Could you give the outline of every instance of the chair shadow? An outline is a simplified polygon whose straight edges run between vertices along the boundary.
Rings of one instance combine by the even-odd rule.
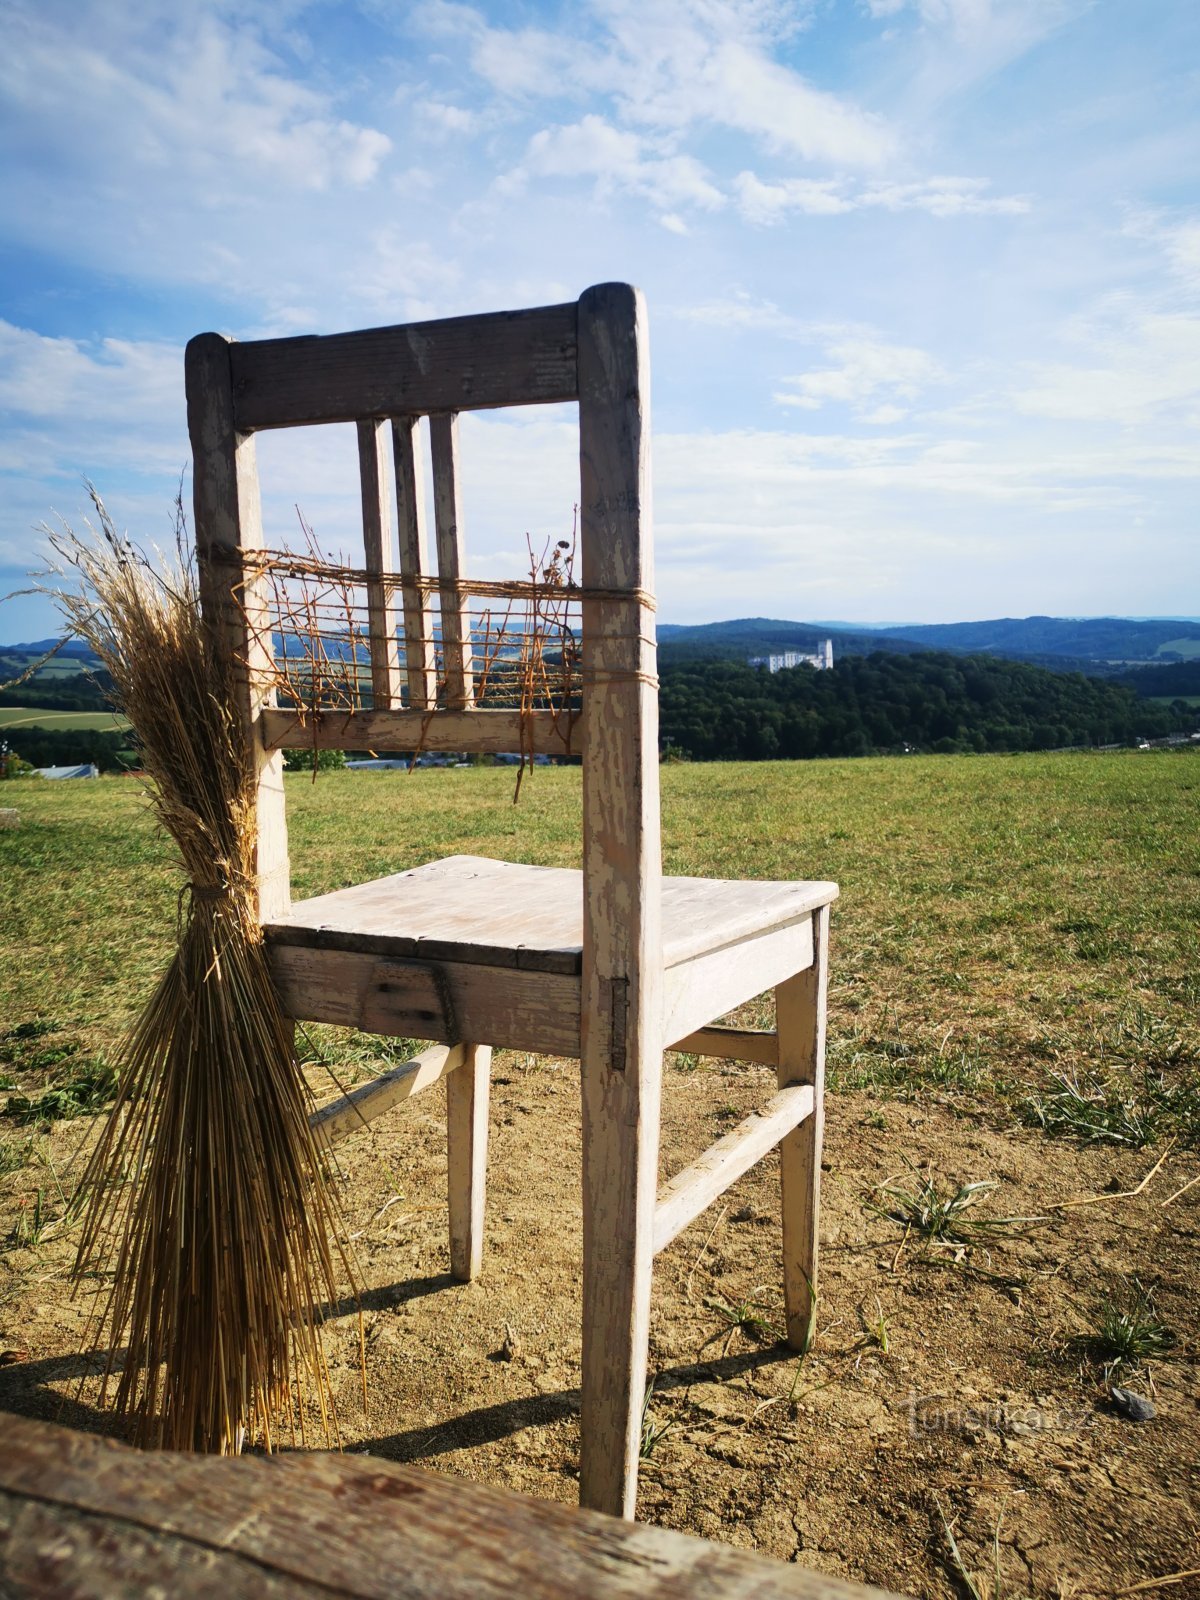
[[[580,1411],[580,1390],[573,1388],[523,1397],[476,1409],[434,1424],[366,1439],[358,1447],[385,1459],[406,1463],[497,1442],[530,1428],[549,1425]],[[97,1376],[102,1371],[107,1353],[74,1352],[0,1367],[0,1410],[97,1434],[120,1437],[120,1430],[112,1413],[55,1390],[51,1384]],[[795,1350],[778,1343],[708,1360],[701,1355],[691,1362],[661,1369],[653,1375],[656,1393],[685,1389],[698,1382],[720,1382],[797,1357]],[[350,1295],[320,1308],[325,1321],[358,1312],[393,1308],[453,1286],[457,1281],[444,1273],[381,1286],[365,1292],[359,1300]],[[114,1352],[112,1374],[121,1373],[126,1351]]]
[[[580,1390],[570,1389],[524,1397],[481,1408],[433,1424],[367,1440],[363,1445],[371,1454],[401,1463],[413,1463],[428,1457],[494,1443],[532,1427],[549,1425],[580,1410]],[[689,1363],[661,1369],[654,1374],[655,1394],[688,1387],[699,1381],[722,1381],[784,1361],[796,1359],[797,1352],[779,1342],[772,1346],[710,1360],[699,1358]]]

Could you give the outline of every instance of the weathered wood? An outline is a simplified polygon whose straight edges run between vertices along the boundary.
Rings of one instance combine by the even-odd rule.
[[[366,570],[374,576],[366,585],[372,699],[374,710],[387,709],[400,704],[399,644],[397,634],[397,619],[391,593],[382,579],[394,574],[391,500],[387,475],[387,422],[360,419],[357,428]]]
[[[447,1080],[448,1193],[451,1276],[460,1281],[470,1281],[480,1272],[484,1234],[490,1086],[491,1046],[465,1045],[465,1066]]]
[[[372,952],[376,954],[577,973],[582,970],[583,882],[580,872],[458,855],[294,904],[288,916],[271,920],[264,929],[269,942]],[[811,958],[811,908],[831,886],[666,878],[660,883],[664,923],[662,961],[672,982],[677,975],[695,995],[693,1008],[707,1006],[707,990],[691,981],[692,963],[702,956],[721,956],[718,969],[733,965],[732,1006],[783,977]],[[756,948],[743,967],[727,950],[730,925],[745,934],[795,930],[774,957]],[[762,960],[773,960],[778,972],[761,977]],[[794,916],[798,904],[807,908],[801,922]]]
[[[435,531],[439,573],[443,586],[439,591],[445,701],[448,709],[462,711],[473,704],[473,654],[471,621],[467,596],[456,588],[449,590],[443,585],[454,584],[466,576],[462,500],[458,453],[458,415],[440,414],[429,418],[434,497]]]
[[[263,917],[285,913],[290,897],[282,756],[263,740],[262,715],[273,699],[272,620],[264,575],[244,561],[244,555],[263,549],[263,539],[254,440],[236,427],[230,342],[215,333],[193,337],[184,353],[188,424],[193,457],[194,532],[201,601],[206,622],[212,627],[233,680],[235,701],[244,739],[246,761],[254,783],[256,822],[255,862],[258,908]]]
[[[437,711],[432,713],[410,710],[306,713],[303,718],[288,709],[265,709],[261,718],[264,740],[271,749],[302,748],[412,752],[418,750],[433,752],[531,753],[561,756],[581,753],[582,735],[578,721],[543,709],[523,714],[514,710]]]
[[[665,976],[665,1034],[668,1039],[679,1039],[778,984],[812,962],[812,929],[810,916],[803,921],[746,938],[733,948],[719,948],[667,969]]]
[[[584,713],[584,894],[582,1048],[583,1148],[583,1317],[580,1500],[586,1506],[630,1518],[634,1511],[648,1334],[663,1042],[658,730],[654,612],[643,598],[653,590],[649,461],[649,360],[644,306],[638,290],[612,283],[588,290],[579,301],[579,367],[582,573],[584,589],[629,590],[629,599],[588,598],[583,603]]]
[[[810,1321],[818,1290],[819,1209],[824,1115],[824,1078],[828,971],[829,906],[824,906],[812,914],[814,959],[808,968],[776,987],[776,999],[779,1057],[777,1076],[778,1085],[811,1085],[814,1096],[814,1114],[782,1141],[780,1149],[785,1318],[787,1342],[795,1349],[804,1349],[810,1337]]]
[[[439,1044],[430,1047],[415,1057],[318,1109],[309,1119],[313,1131],[329,1144],[333,1144],[367,1125],[385,1112],[463,1067],[468,1055],[467,1046]]]
[[[778,1037],[774,1031],[747,1030],[717,1025],[710,1025],[685,1036],[668,1047],[673,1052],[688,1053],[715,1058],[755,1063],[775,1068],[778,1063]]]
[[[417,418],[393,418],[392,429],[399,530],[400,568],[404,577],[415,579],[429,575],[424,508],[424,480],[418,447],[419,427]],[[409,586],[402,591],[405,650],[405,667],[409,707],[417,711],[436,705],[436,666],[431,606],[427,592]]]
[[[285,1010],[298,1020],[325,1022],[385,1035],[457,1043],[487,1035],[497,1047],[578,1058],[580,1054],[580,979],[576,976],[462,963],[387,960],[368,954],[269,944],[267,957]]]
[[[218,1595],[224,1600],[309,1600],[340,1594],[354,1600],[683,1600],[889,1600],[881,1592],[674,1531],[619,1521],[371,1456],[326,1452],[226,1458],[137,1453],[111,1441],[8,1415],[0,1458],[0,1591],[14,1600],[43,1600],[50,1595],[106,1600],[157,1594],[185,1600]]]
[[[813,1088],[808,1085],[792,1085],[777,1092],[768,1103],[719,1140],[660,1189],[654,1217],[654,1252],[660,1252],[722,1193],[813,1112]]]
[[[324,336],[305,336],[240,343],[234,347],[233,368],[237,425],[242,431],[383,417],[569,401],[577,398],[576,307],[575,303],[527,310],[471,316]]]

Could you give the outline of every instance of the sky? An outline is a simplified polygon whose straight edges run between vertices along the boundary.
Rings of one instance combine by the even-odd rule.
[[[142,543],[170,540],[172,499],[188,460],[181,351],[191,334],[212,328],[240,339],[346,329],[570,300],[595,281],[635,281],[648,298],[653,382],[654,520],[660,619],[683,623],[741,616],[927,622],[1014,615],[1182,615],[1200,613],[1200,6],[1186,0],[598,0],[575,4],[264,0],[0,0],[0,594],[39,565],[43,521],[81,522],[93,480],[117,522]],[[578,491],[575,426],[568,407],[477,415],[462,423],[470,574],[513,576],[527,544],[569,532]],[[290,540],[298,506],[327,550],[351,550],[358,509],[352,428],[259,436],[268,538]],[[17,598],[0,607],[0,640],[55,633],[47,602]]]

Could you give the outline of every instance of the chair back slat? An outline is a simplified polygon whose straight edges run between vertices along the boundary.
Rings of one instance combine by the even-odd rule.
[[[451,710],[466,710],[474,701],[473,647],[470,611],[466,595],[454,586],[465,576],[464,540],[458,455],[458,413],[439,413],[429,418],[433,478],[436,544],[441,591],[441,631],[446,707]]]
[[[420,461],[418,418],[405,416],[391,421],[398,514],[401,575],[411,580],[429,575],[424,508],[424,484]],[[431,608],[428,594],[423,590],[407,586],[402,593],[405,669],[409,708],[416,710],[432,709],[436,704],[436,666]]]
[[[358,420],[366,416],[380,417],[570,401],[577,397],[576,303],[465,317],[324,336],[304,336],[230,344],[234,421],[238,431]]]
[[[367,570],[375,576],[366,586],[369,657],[373,707],[384,710],[400,704],[400,674],[396,616],[390,590],[383,580],[394,573],[391,501],[387,473],[387,423],[360,419],[357,426],[365,557]]]

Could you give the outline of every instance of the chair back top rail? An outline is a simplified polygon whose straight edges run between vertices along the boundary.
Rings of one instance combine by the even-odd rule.
[[[572,401],[578,398],[577,303],[526,310],[494,313],[323,336],[305,336],[230,344],[235,426],[239,432],[386,417]]]

